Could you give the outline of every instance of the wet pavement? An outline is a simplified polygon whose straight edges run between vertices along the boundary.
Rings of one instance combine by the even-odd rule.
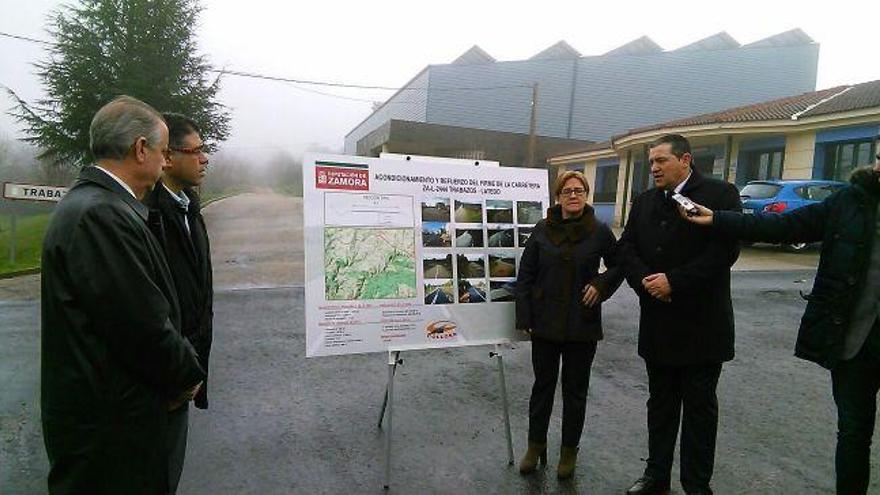
[[[294,199],[271,195],[224,199],[205,210],[213,243],[217,286],[214,349],[212,353],[211,410],[193,410],[187,459],[179,494],[383,493],[384,479],[384,432],[376,427],[386,381],[387,356],[380,354],[306,358],[302,280],[300,204]],[[643,363],[636,353],[638,306],[632,292],[625,284],[604,307],[606,339],[600,343],[593,369],[586,422],[575,479],[561,483],[554,478],[559,446],[561,402],[558,397],[550,430],[550,467],[524,478],[508,465],[496,364],[485,347],[405,352],[395,382],[392,493],[621,493],[640,474],[646,454],[645,409],[647,382]],[[737,358],[724,367],[719,385],[721,417],[713,485],[717,494],[833,493],[833,456],[836,427],[828,372],[792,356],[798,321],[805,304],[797,292],[809,289],[814,270],[807,269],[735,272],[732,284],[737,326]],[[23,279],[19,290],[0,293],[0,494],[44,494],[47,464],[38,422],[39,308],[34,278]],[[525,448],[528,398],[532,376],[528,342],[504,350],[515,454],[520,456]],[[872,455],[874,479],[880,478],[880,455]],[[877,480],[869,491],[880,493]],[[684,493],[675,482],[673,493]]]

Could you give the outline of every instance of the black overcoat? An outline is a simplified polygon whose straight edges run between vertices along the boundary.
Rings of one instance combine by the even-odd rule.
[[[200,199],[197,193],[191,189],[183,190],[190,200],[186,214],[190,228],[188,233],[184,219],[184,213],[170,192],[159,182],[147,197],[145,202],[149,208],[158,212],[161,222],[153,222],[150,226],[163,246],[177,292],[181,314],[181,333],[192,343],[198,354],[201,366],[205,372],[209,374],[209,358],[213,337],[213,303],[212,270],[209,239],[200,208]],[[207,378],[193,401],[196,407],[206,409],[208,405],[207,395],[208,383]]]
[[[608,226],[596,219],[592,207],[586,206],[583,214],[576,221],[563,223],[560,205],[548,209],[547,217],[536,224],[522,254],[516,285],[516,328],[531,329],[533,336],[557,342],[587,342],[600,340],[603,336],[601,313],[601,303],[589,308],[582,304],[582,290],[588,284],[595,286],[603,301],[609,298],[622,283],[623,275],[617,264],[615,238]],[[599,275],[600,260],[604,261],[607,270]]]
[[[874,242],[877,237],[877,211],[880,185],[870,168],[862,168],[852,175],[851,184],[822,201],[782,214],[749,215],[718,211],[714,218],[714,230],[724,235],[734,235],[746,240],[785,243],[822,241],[820,259],[811,294],[804,295],[808,302],[800,323],[794,355],[832,369],[838,361],[846,332],[850,326],[852,314],[864,288]]]
[[[44,239],[42,258],[41,400],[43,434],[50,464],[49,485],[50,493],[160,493],[167,489],[167,464],[164,441],[168,402],[205,378],[193,348],[178,332],[179,312],[173,282],[160,245],[148,227],[148,209],[106,173],[88,166],[55,210]]]
[[[698,365],[724,362],[734,358],[734,321],[730,292],[730,268],[739,256],[739,245],[734,240],[713,234],[709,229],[692,224],[680,216],[673,202],[662,189],[653,188],[635,198],[624,231],[619,242],[619,253],[628,283],[638,295],[641,309],[640,315],[638,353],[645,360],[658,365]],[[714,210],[742,210],[739,195],[734,185],[716,179],[704,177],[694,170],[682,191],[683,195]],[[671,302],[663,302],[653,297],[644,290],[641,282],[644,277],[656,273],[665,273],[672,289]]]

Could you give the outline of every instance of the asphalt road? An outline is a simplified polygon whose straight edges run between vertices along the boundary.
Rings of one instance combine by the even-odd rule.
[[[285,212],[296,211],[297,202],[282,197],[257,195],[221,201],[208,209],[209,226],[215,246],[215,270],[237,270],[238,275],[219,274],[215,308],[215,346],[212,355],[211,410],[192,412],[189,448],[180,494],[382,493],[384,435],[376,426],[386,379],[386,355],[376,354],[305,359],[303,292],[296,275],[298,245],[287,243],[297,235],[279,232],[267,242],[288,248],[252,248],[243,233],[271,204]],[[507,462],[496,368],[485,347],[407,352],[395,382],[393,478],[390,493],[621,493],[641,472],[646,451],[645,415],[646,377],[642,361],[636,355],[637,303],[626,285],[605,306],[606,339],[600,344],[593,370],[582,449],[575,478],[565,483],[555,480],[561,406],[558,398],[550,433],[550,467],[531,477],[523,478]],[[725,365],[718,389],[721,411],[714,486],[718,494],[832,493],[835,419],[828,372],[791,356],[797,323],[804,304],[797,291],[808,289],[813,270],[736,273],[733,277],[733,295],[737,321],[737,359]],[[4,297],[0,291],[0,393],[0,494],[45,493],[46,460],[38,420],[39,306],[34,297]],[[532,376],[527,342],[504,351],[515,453],[518,458],[525,448],[527,403]],[[872,493],[880,493],[880,457],[874,452]],[[253,273],[239,268],[245,258],[254,268]]]

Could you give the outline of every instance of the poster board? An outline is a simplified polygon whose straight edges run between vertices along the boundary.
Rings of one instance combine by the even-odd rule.
[[[546,170],[502,167],[484,167],[437,161],[419,163],[389,159],[307,153],[303,160],[304,207],[306,342],[308,357],[359,353],[490,344],[522,339],[514,327],[514,295],[516,275],[524,242],[549,206]]]

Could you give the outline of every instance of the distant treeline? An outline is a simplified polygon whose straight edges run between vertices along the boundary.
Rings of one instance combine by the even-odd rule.
[[[287,151],[279,151],[262,157],[233,151],[226,151],[221,148],[218,152],[211,154],[207,177],[202,185],[201,191],[204,196],[213,197],[246,191],[255,188],[270,188],[280,193],[296,196],[302,196],[302,162],[301,158]],[[24,142],[8,138],[0,138],[0,181],[46,184],[64,186],[70,185],[78,173],[78,168],[62,163],[56,163],[40,158],[39,150]]]

